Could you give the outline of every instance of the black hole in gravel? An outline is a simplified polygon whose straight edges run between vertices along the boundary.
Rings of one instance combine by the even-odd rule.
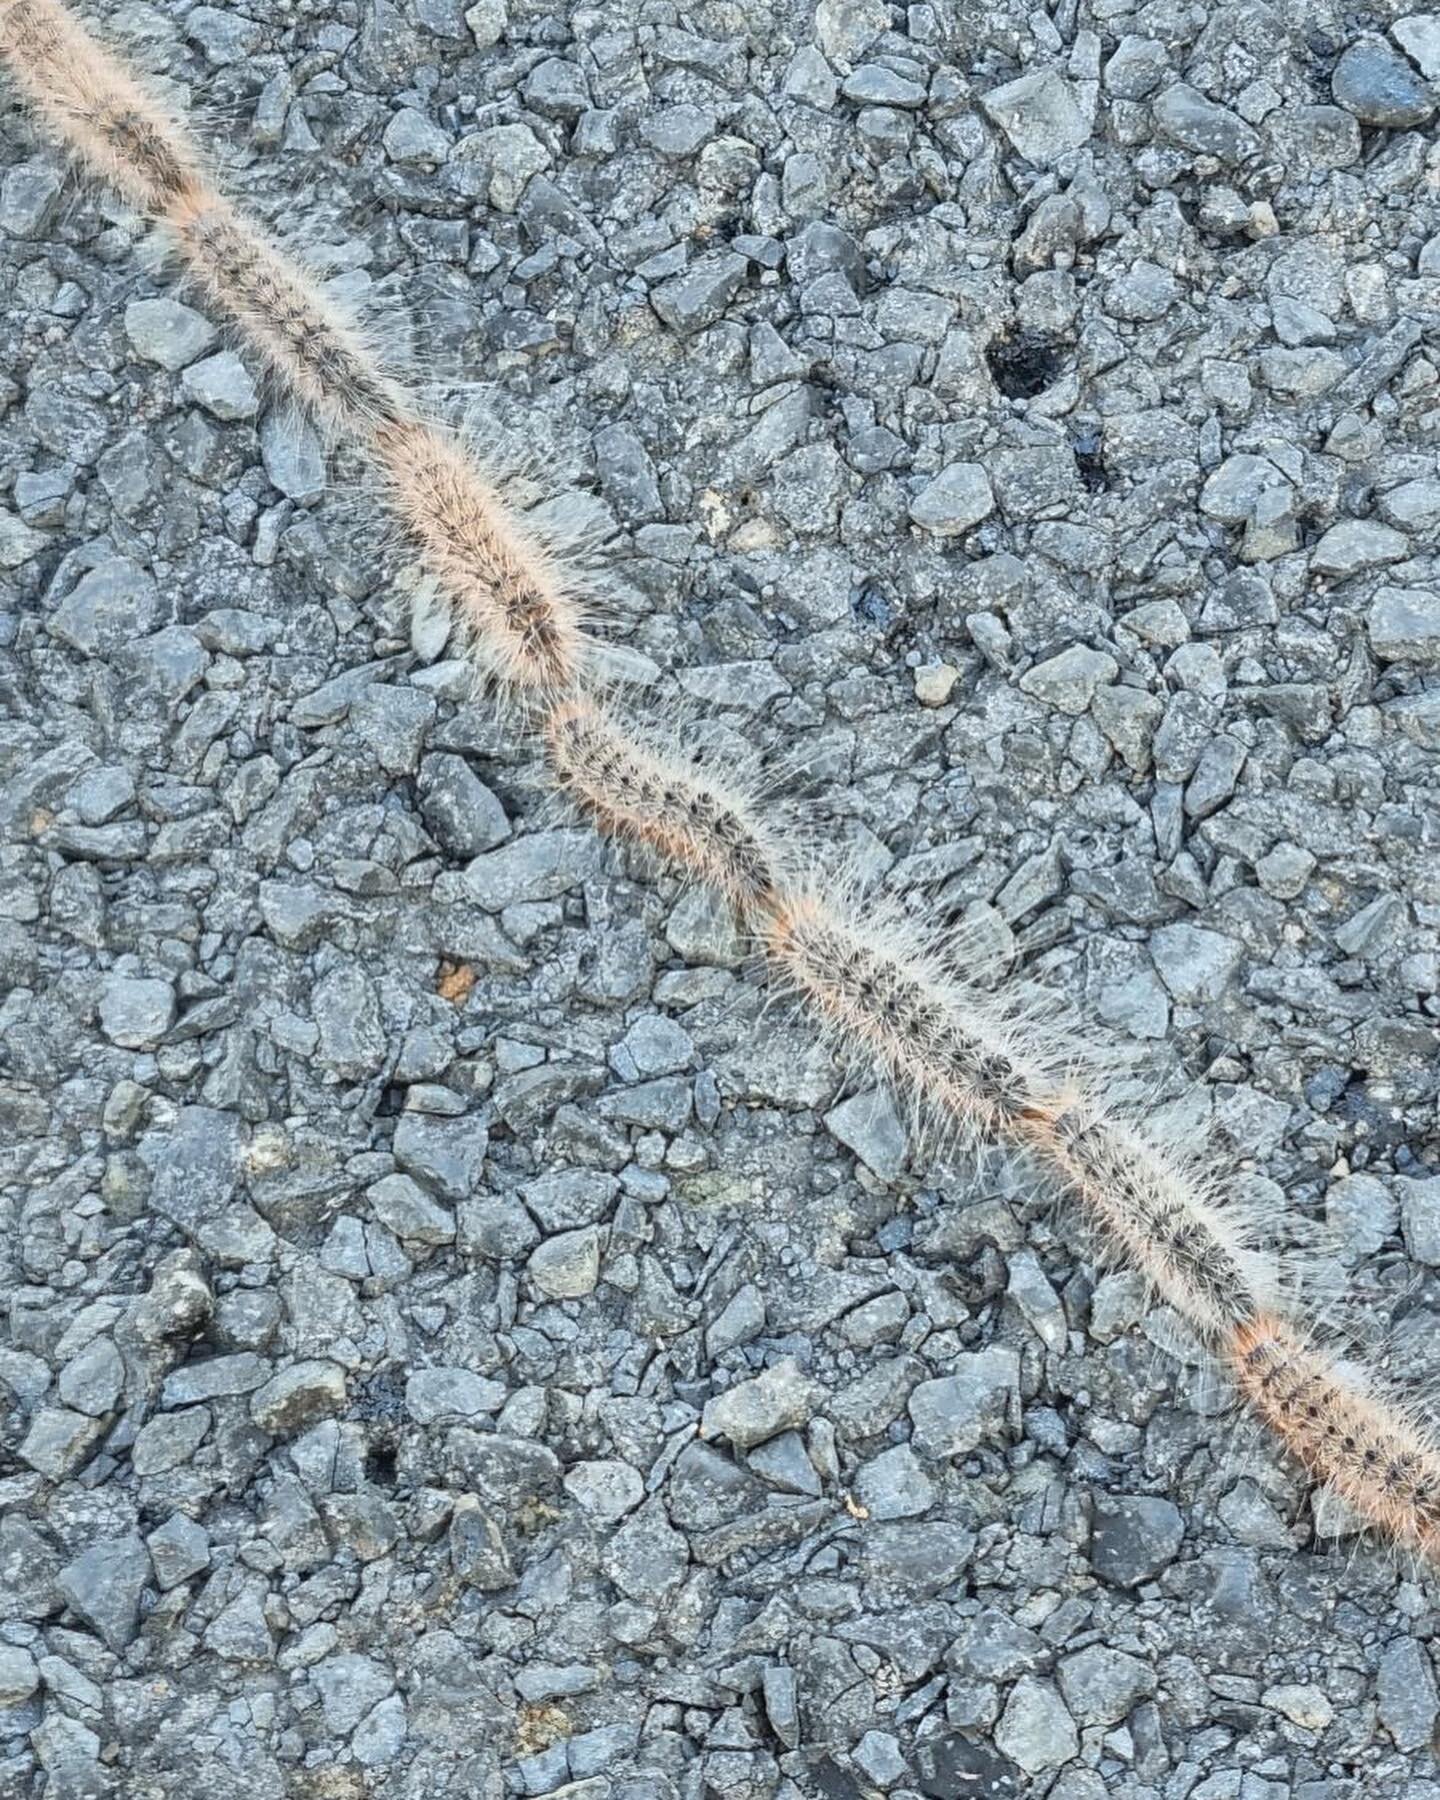
[[[887,627],[894,621],[895,613],[893,605],[878,586],[868,584],[861,588],[852,603],[852,611],[857,619],[865,623],[882,629]]]
[[[1034,333],[1024,332],[992,344],[986,353],[992,376],[1001,393],[1009,398],[1032,398],[1044,391],[1061,373],[1065,345],[1059,340]]]
[[[1082,431],[1072,437],[1071,446],[1082,482],[1088,492],[1103,491],[1109,487],[1110,477],[1103,460],[1102,441],[1099,429]]]
[[[388,1442],[379,1442],[369,1446],[366,1452],[364,1468],[366,1480],[377,1486],[393,1486],[397,1478],[397,1452],[395,1446]]]

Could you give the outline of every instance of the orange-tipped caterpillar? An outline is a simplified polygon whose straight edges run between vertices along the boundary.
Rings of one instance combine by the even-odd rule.
[[[1293,1327],[1275,1315],[1261,1314],[1234,1331],[1229,1360],[1239,1392],[1311,1477],[1328,1485],[1357,1515],[1391,1541],[1433,1559],[1440,1556],[1440,1443],[1406,1408],[1342,1377],[1325,1352],[1309,1347]]]
[[[155,216],[205,190],[203,162],[197,146],[140,85],[118,59],[106,50],[55,0],[0,0],[0,55],[36,111],[92,173],[115,187],[134,205]]]
[[[569,569],[522,520],[517,519],[461,440],[414,416],[381,423],[373,433],[372,451],[384,475],[390,508],[416,544],[461,637],[479,662],[502,686],[523,696],[559,697],[578,686],[584,639],[579,598]]]
[[[1155,1290],[1211,1344],[1276,1300],[1276,1278],[1268,1260],[1247,1241],[1235,1207],[1222,1204],[1202,1171],[1181,1160],[1127,1120],[1112,1115],[1091,1097],[1061,1092],[1020,1120],[1014,1133],[1080,1202],[1086,1217],[1096,1223],[1106,1244],[1119,1263],[1140,1269]]]
[[[186,271],[209,299],[233,320],[245,342],[260,353],[275,379],[335,436],[360,437],[401,416],[407,406],[404,392],[380,370],[362,333],[340,315],[318,281],[269,242],[258,226],[225,200],[210,192],[182,197],[166,209],[165,220],[171,242]]]

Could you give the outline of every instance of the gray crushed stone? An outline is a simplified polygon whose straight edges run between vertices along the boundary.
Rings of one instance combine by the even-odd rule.
[[[494,710],[413,596],[416,576],[354,454],[329,457],[195,293],[170,288],[123,207],[72,177],[17,105],[0,116],[0,1342],[0,1793],[17,1799],[792,1800],[1047,1794],[1054,1800],[1438,1800],[1435,1578],[1375,1546],[1233,1414],[1188,1337],[1011,1158],[926,1141],[865,1069],[844,1070],[762,986],[728,907],[601,844],[546,796],[532,745]],[[1440,1376],[1440,783],[1440,227],[1433,186],[1440,14],[1231,0],[978,7],[840,0],[558,7],[530,0],[177,7],[106,8],[113,37],[217,142],[224,175],[427,380],[521,452],[520,504],[575,483],[611,572],[601,609],[614,685],[667,722],[677,692],[727,763],[747,747],[784,772],[815,832],[905,901],[928,894],[968,946],[1103,1023],[1136,1058],[1113,1079],[1177,1138],[1209,1133],[1259,1217],[1316,1266],[1318,1295],[1419,1396]]]

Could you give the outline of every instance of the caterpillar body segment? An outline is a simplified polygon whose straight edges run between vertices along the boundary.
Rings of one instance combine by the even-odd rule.
[[[780,888],[782,860],[777,846],[757,820],[745,791],[687,762],[639,742],[594,702],[581,699],[563,703],[550,711],[544,726],[547,760],[556,785],[607,834],[643,847],[721,890],[745,914],[768,906]]]
[[[1080,1202],[1113,1256],[1124,1265],[1139,1268],[1154,1289],[1209,1343],[1224,1342],[1228,1333],[1275,1303],[1277,1278],[1268,1258],[1250,1244],[1237,1209],[1218,1202],[1204,1173],[1173,1156],[1134,1126],[1076,1093],[1037,1110],[1021,1121],[1016,1134]]]
[[[423,563],[453,615],[457,630],[500,683],[520,695],[553,701],[575,690],[580,682],[584,636],[577,584],[565,564],[507,508],[499,492],[459,441],[437,426],[412,416],[381,423],[373,433],[372,448],[385,478],[391,510],[420,549]]]
[[[849,916],[821,896],[779,896],[760,925],[761,939],[773,968],[855,1058],[907,1090],[927,1114],[953,1127],[999,1134],[1035,1100],[1029,1079],[1000,1031],[960,1009],[951,991],[924,956],[886,945],[857,915]]]
[[[1343,1379],[1326,1353],[1308,1346],[1296,1330],[1276,1315],[1262,1314],[1234,1332],[1228,1360],[1241,1395],[1312,1478],[1328,1485],[1356,1514],[1390,1540],[1432,1559],[1440,1557],[1440,1441],[1402,1406]]]
[[[339,313],[317,281],[269,242],[261,230],[226,200],[207,193],[172,208],[166,222],[178,256],[203,293],[234,321],[247,343],[257,350],[278,382],[334,435],[365,438],[382,426],[399,422],[410,411],[403,391],[382,373],[363,334]]]
[[[133,205],[153,216],[163,216],[169,208],[204,189],[203,158],[188,133],[176,124],[117,59],[102,47],[54,0],[0,0],[0,55],[37,112],[89,171],[117,188]]]

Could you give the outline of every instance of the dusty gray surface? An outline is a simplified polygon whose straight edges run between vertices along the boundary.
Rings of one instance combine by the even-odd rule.
[[[945,1175],[906,1157],[887,1105],[849,1100],[800,1025],[770,1013],[725,920],[546,811],[530,756],[391,609],[402,577],[343,458],[334,485],[224,337],[141,265],[132,220],[71,178],[7,100],[1,137],[0,1126],[6,1345],[0,1352],[0,1795],[250,1799],[574,1794],[590,1800],[1004,1793],[1240,1800],[1436,1797],[1435,1583],[1348,1535],[1320,1540],[1304,1485],[1229,1418],[1184,1340],[1003,1157]],[[1440,602],[1435,599],[1440,239],[1434,123],[1440,16],[1248,3],[1028,7],[734,4],[349,6],[114,8],[109,25],[225,143],[230,180],[282,228],[331,242],[348,292],[383,288],[414,315],[420,365],[442,385],[495,382],[511,418],[571,452],[615,527],[613,632],[656,697],[685,688],[742,738],[805,759],[827,829],[1104,1017],[1168,1086],[1205,1076],[1196,1105],[1285,1239],[1329,1218],[1331,1263],[1416,1393],[1440,1370],[1436,1077]]]

